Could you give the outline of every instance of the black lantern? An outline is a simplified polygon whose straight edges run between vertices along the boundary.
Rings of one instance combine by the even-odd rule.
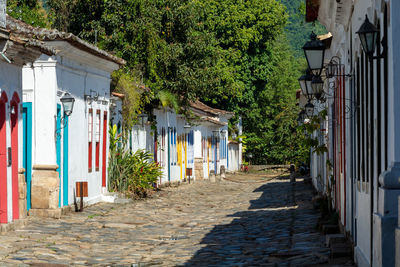
[[[311,86],[312,88],[313,93],[316,99],[319,100],[321,99],[324,93],[323,87],[324,85],[324,83],[320,76],[314,76],[312,80]]]
[[[356,33],[358,34],[364,51],[371,59],[375,51],[376,43],[377,36],[379,31],[378,30],[369,20],[367,14],[364,22]]]
[[[309,70],[308,69],[306,74],[301,76],[298,80],[302,91],[302,93],[306,98],[310,100],[313,96],[312,85],[312,76]]]
[[[70,116],[72,114],[75,100],[69,93],[65,93],[60,99],[60,101],[62,104],[64,112],[66,116]]]
[[[225,138],[227,133],[227,131],[225,130],[221,130],[221,134],[223,138]]]
[[[314,113],[314,105],[309,101],[305,106],[305,113],[308,118],[312,117]]]
[[[321,41],[317,39],[317,35],[313,32],[310,36],[311,40],[306,43],[303,47],[304,52],[308,65],[309,69],[315,74],[319,76],[321,73],[323,68],[323,64],[325,53],[325,48],[326,50],[325,44]]]
[[[144,113],[142,113],[138,115],[138,119],[140,120],[142,128],[143,126],[144,128],[144,124],[146,124],[148,120],[148,115]]]
[[[217,130],[213,130],[212,132],[214,137],[216,138],[219,137],[219,131]]]
[[[305,112],[303,109],[298,115],[297,121],[299,126],[303,125],[304,124],[305,116]]]
[[[185,126],[184,124],[184,129],[185,133],[189,133],[189,132],[191,128],[191,124],[188,122],[186,122]]]
[[[327,78],[333,78],[336,74],[337,64],[333,63],[335,62],[330,61],[326,66],[325,69],[325,73]]]

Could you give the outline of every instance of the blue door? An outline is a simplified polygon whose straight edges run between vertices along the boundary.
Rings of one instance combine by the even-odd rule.
[[[57,108],[56,127],[56,159],[58,167],[57,171],[59,176],[59,207],[61,207],[61,201],[62,201],[61,197],[62,189],[61,184],[62,186],[61,175],[61,105],[59,104],[57,104]]]
[[[69,181],[68,172],[68,148],[69,144],[68,127],[68,116],[64,115],[63,124],[63,204],[64,206],[68,206],[68,179]]]
[[[32,167],[32,103],[26,101],[23,105],[23,110],[22,114],[23,118],[23,167],[25,170],[25,177],[27,189],[27,210],[31,209],[31,189]]]
[[[61,110],[61,105],[57,103],[56,132],[56,150],[57,164],[59,167],[57,170],[59,174],[60,183],[59,192],[59,207],[68,205],[68,116],[63,116],[63,112]],[[63,130],[62,141],[62,159],[61,156],[61,130]]]

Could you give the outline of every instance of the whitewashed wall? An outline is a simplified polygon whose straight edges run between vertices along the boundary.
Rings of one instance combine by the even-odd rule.
[[[63,184],[64,171],[68,171],[68,205],[72,204],[74,200],[75,183],[79,181],[88,181],[88,196],[85,200],[89,203],[94,203],[100,201],[102,193],[102,168],[103,138],[107,140],[106,152],[108,149],[108,128],[104,137],[103,134],[103,120],[105,112],[107,112],[107,126],[110,120],[109,107],[110,71],[106,70],[73,60],[66,55],[50,57],[43,54],[32,66],[26,66],[23,70],[24,102],[33,102],[33,151],[32,164],[56,165],[56,158],[55,119],[58,103],[62,106],[59,100],[63,92],[68,92],[75,98],[74,109],[68,120],[69,143],[68,148],[68,170],[62,169],[60,184]],[[93,130],[92,161],[92,173],[88,169],[88,115],[89,109],[93,109],[93,123],[96,123],[96,112],[100,109],[100,130],[99,169],[96,171],[95,129]],[[61,167],[64,161],[63,156],[63,150],[64,130],[61,130]],[[85,95],[92,96],[92,101],[85,100]],[[98,101],[93,100],[94,96],[98,96]],[[61,186],[61,193],[63,197],[63,186]]]

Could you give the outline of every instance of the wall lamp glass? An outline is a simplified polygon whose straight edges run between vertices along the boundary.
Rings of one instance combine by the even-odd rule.
[[[375,52],[376,49],[377,39],[379,31],[375,25],[370,22],[367,15],[366,14],[365,20],[356,33],[357,33],[360,39],[363,51],[367,54],[370,60],[375,59],[383,58],[386,52],[386,38],[384,37],[381,42],[383,46],[383,51],[378,54],[377,56],[373,56]]]
[[[140,122],[142,127],[144,127],[144,126],[148,121],[148,115],[144,113],[142,113],[138,115],[139,122]]]
[[[313,116],[314,112],[314,105],[309,101],[305,106],[305,113],[308,118],[311,118]]]
[[[54,134],[56,139],[59,139],[60,137],[60,130],[64,128],[65,126],[65,117],[69,117],[72,114],[74,106],[75,98],[70,95],[70,94],[66,92],[63,95],[60,99],[60,101],[63,107],[64,114],[65,115],[60,118],[60,124],[63,125],[59,128],[57,128],[57,120],[58,120],[57,116],[56,115],[54,116],[55,122],[55,132]]]
[[[312,75],[310,70],[307,70],[306,74],[301,76],[298,80],[301,88],[302,94],[309,100],[311,100],[313,98],[312,83],[313,75]]]
[[[310,41],[306,42],[306,43],[303,47],[304,53],[308,64],[308,68],[312,71],[312,73],[318,76],[320,76],[322,72],[324,66],[323,65],[325,53],[325,48],[326,50],[325,44],[321,41],[317,39],[317,36],[313,31],[310,36]]]
[[[63,107],[64,113],[66,116],[70,116],[72,114],[75,100],[76,99],[69,94],[70,93],[66,93],[60,98],[60,102],[61,102]]]

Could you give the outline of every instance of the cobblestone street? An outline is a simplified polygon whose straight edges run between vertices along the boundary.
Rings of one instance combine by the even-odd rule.
[[[87,208],[81,213],[69,213],[60,220],[30,218],[27,227],[0,235],[0,266],[23,266],[27,265],[46,266],[94,265],[141,266],[159,265],[168,266],[307,266],[327,263],[329,250],[323,246],[324,238],[316,229],[318,214],[311,206],[312,186],[299,180],[296,184],[290,184],[287,177],[271,177],[249,174],[240,176],[227,176],[227,180],[215,183],[198,181],[194,184],[185,184],[178,187],[165,188],[150,198],[126,204],[100,204]],[[48,262],[55,265],[43,265]]]

